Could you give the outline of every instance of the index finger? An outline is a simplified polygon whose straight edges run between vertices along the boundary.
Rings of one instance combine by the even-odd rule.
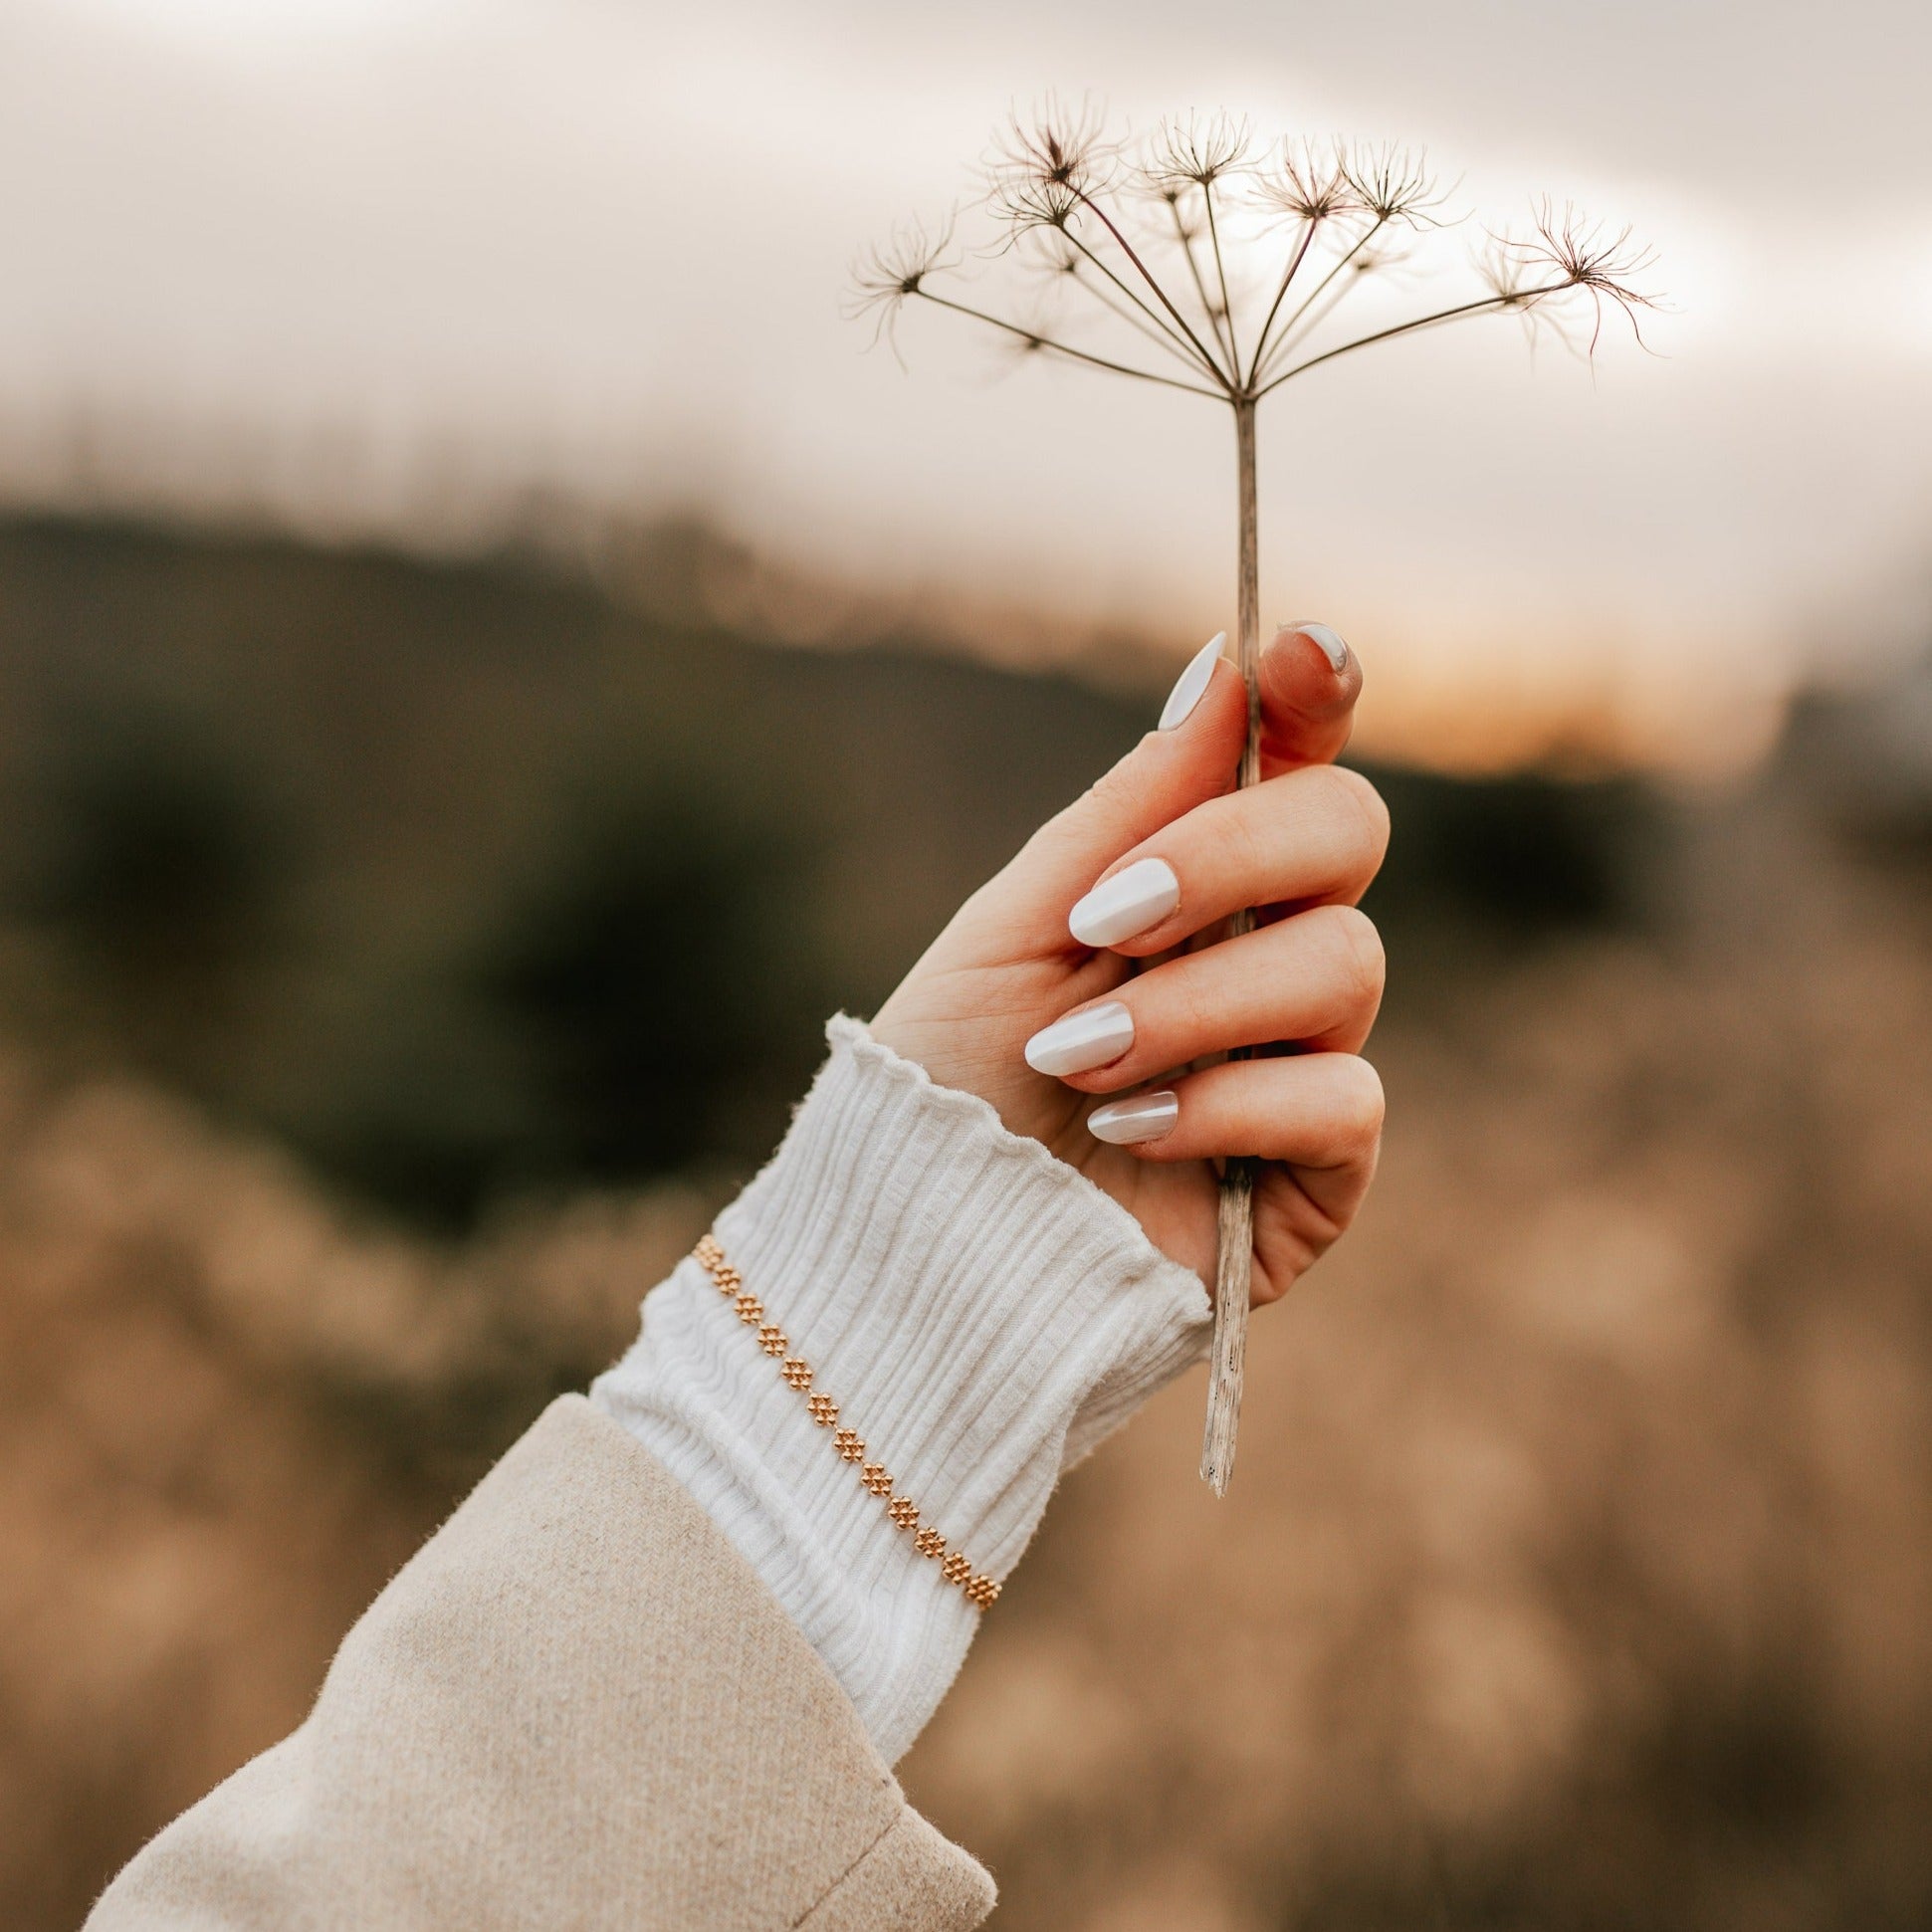
[[[1296,766],[1332,762],[1348,744],[1363,683],[1360,661],[1340,636],[1328,626],[1307,619],[1281,627],[1259,656],[1257,676],[1261,723],[1260,745],[1261,774],[1264,778]]]

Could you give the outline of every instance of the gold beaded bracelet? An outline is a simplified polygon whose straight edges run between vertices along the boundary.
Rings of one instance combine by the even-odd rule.
[[[893,1480],[882,1464],[867,1460],[867,1445],[853,1428],[837,1426],[840,1406],[828,1394],[812,1392],[813,1372],[806,1362],[791,1354],[789,1341],[780,1327],[765,1321],[766,1312],[759,1298],[746,1289],[739,1271],[729,1263],[721,1246],[710,1234],[699,1240],[693,1252],[723,1297],[731,1300],[740,1321],[755,1329],[757,1344],[768,1357],[781,1358],[779,1374],[787,1385],[807,1396],[806,1409],[815,1424],[834,1429],[833,1446],[840,1459],[860,1465],[860,1481],[868,1491],[882,1500],[891,1523],[910,1534],[918,1554],[938,1562],[943,1579],[959,1588],[975,1609],[984,1610],[997,1599],[1001,1586],[995,1579],[977,1572],[963,1552],[950,1548],[944,1535],[931,1525],[921,1526],[919,1508],[908,1498],[895,1492]]]

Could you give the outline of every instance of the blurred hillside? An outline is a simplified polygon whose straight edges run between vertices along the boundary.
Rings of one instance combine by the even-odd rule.
[[[638,1297],[780,1131],[830,1007],[874,1005],[962,895],[1142,731],[1159,700],[951,661],[911,634],[839,654],[786,650],[690,595],[691,536],[646,544],[620,591],[523,556],[448,563],[76,521],[0,527],[0,1920],[29,1929],[73,1924],[112,1866],[164,1818],[299,1718],[339,1631],[437,1516],[554,1390],[578,1385],[628,1339]],[[1932,683],[1802,710],[1778,763],[1742,792],[1672,800],[1632,782],[1454,781],[1383,771],[1398,833],[1374,905],[1392,950],[1391,1002],[1373,1048],[1392,1095],[1386,1174],[1358,1235],[1258,1329],[1241,1471],[1222,1509],[1195,1482],[1196,1379],[1072,1480],[906,1778],[920,1803],[994,1864],[1010,1927],[1917,1927],[1932,1908]]]
[[[1164,680],[1124,695],[1004,673],[900,636],[842,653],[791,650],[710,619],[708,587],[740,560],[695,531],[648,534],[620,565],[626,597],[524,557],[455,564],[123,527],[48,522],[0,526],[0,1013],[69,1065],[140,1069],[296,1149],[338,1183],[415,1219],[460,1228],[502,1195],[758,1159],[815,1062],[825,1013],[874,1008],[963,896],[1146,728]],[[1378,907],[1433,933],[1467,921],[1506,933],[1627,918],[1655,897],[1656,810],[1631,786],[1505,782],[1469,787],[1390,774],[1405,826]]]

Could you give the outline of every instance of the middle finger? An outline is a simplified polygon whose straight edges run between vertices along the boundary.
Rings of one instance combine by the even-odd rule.
[[[1356,903],[1373,879],[1387,847],[1388,811],[1370,781],[1343,766],[1315,765],[1292,770],[1249,788],[1224,794],[1191,808],[1123,856],[1070,911],[1069,930],[1077,944],[1143,958],[1171,948],[1240,909],[1287,903]]]
[[[1177,957],[1130,979],[1105,999],[1084,1003],[1031,1037],[1024,1052],[1030,1066],[1083,1092],[1113,1092],[1216,1053],[1288,1040],[1316,1051],[1357,1053],[1366,1041],[1378,1011],[1384,986],[1384,955],[1373,922],[1351,906],[1320,907],[1197,952]]]

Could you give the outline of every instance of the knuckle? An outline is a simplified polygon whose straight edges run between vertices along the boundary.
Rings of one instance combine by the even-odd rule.
[[[1359,1055],[1339,1056],[1335,1071],[1337,1086],[1335,1123],[1339,1150],[1347,1159],[1364,1160],[1371,1158],[1380,1143],[1386,1119],[1386,1097],[1381,1078],[1372,1064]]]
[[[1373,870],[1379,868],[1387,851],[1391,832],[1389,808],[1374,784],[1360,773],[1344,766],[1331,765],[1326,768],[1338,812],[1347,820],[1349,844]]]
[[[1265,818],[1280,806],[1264,787],[1237,794],[1214,833],[1220,863],[1232,877],[1255,883],[1256,896],[1266,896],[1258,884],[1274,870],[1274,838]]]
[[[1174,1007],[1168,1029],[1175,1041],[1192,1048],[1190,1056],[1211,1049],[1205,1044],[1226,1030],[1226,1004],[1224,996],[1201,975],[1183,975],[1177,989]]]
[[[1156,732],[1145,733],[1136,747],[1099,774],[1049,824],[1085,829],[1096,817],[1113,819],[1128,815],[1146,789],[1148,756],[1161,736]]]
[[[1131,753],[1097,776],[1068,810],[1087,816],[1096,811],[1109,811],[1127,801],[1135,789],[1132,767],[1137,763],[1136,753]]]
[[[1351,905],[1316,909],[1327,944],[1332,951],[1332,968],[1350,1008],[1369,1007],[1379,1004],[1385,987],[1387,967],[1386,953],[1377,927],[1367,915]]]

